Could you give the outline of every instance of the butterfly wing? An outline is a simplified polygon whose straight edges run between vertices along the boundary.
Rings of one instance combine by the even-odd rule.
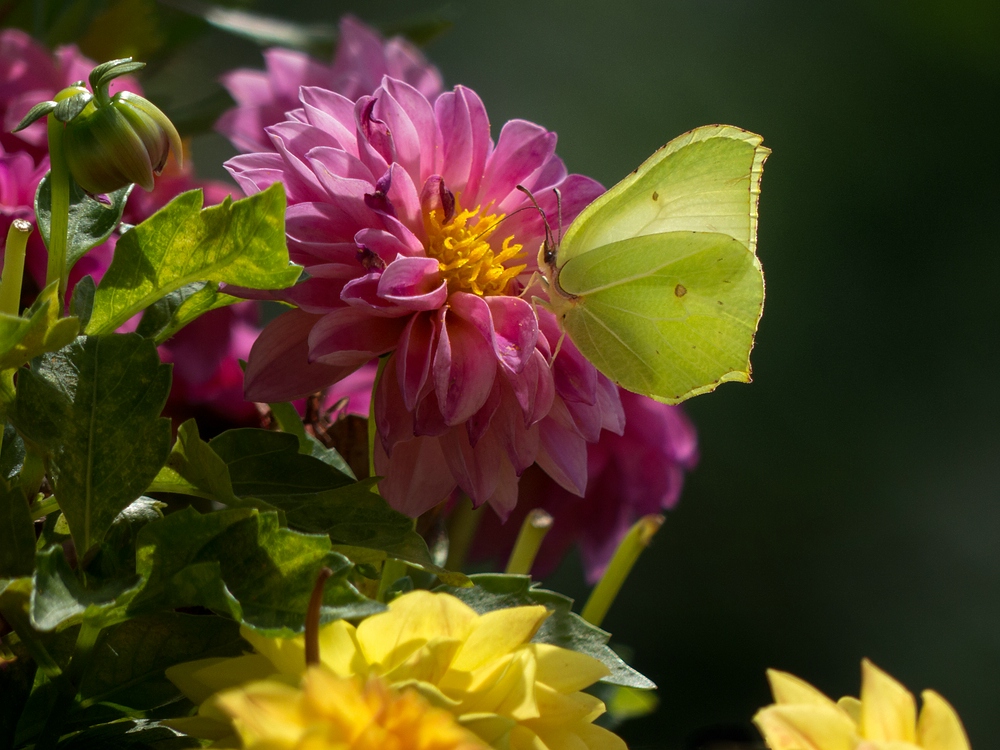
[[[563,328],[585,356],[620,386],[670,404],[712,390],[723,381],[750,381],[749,355],[762,309],[764,292],[763,275],[755,254],[758,195],[763,163],[769,151],[761,146],[761,137],[729,126],[710,126],[692,131],[664,146],[627,178],[591,204],[576,219],[559,246],[552,271],[551,302]]]

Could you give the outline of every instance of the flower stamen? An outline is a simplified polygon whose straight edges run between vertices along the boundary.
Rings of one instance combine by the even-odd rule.
[[[498,252],[490,245],[489,238],[506,215],[481,213],[481,206],[471,210],[457,208],[449,222],[441,210],[433,210],[425,213],[424,222],[428,238],[426,250],[428,256],[438,260],[440,272],[445,277],[450,292],[463,291],[482,296],[502,295],[506,293],[510,282],[524,271],[528,264],[507,266],[507,262],[516,261],[525,257],[521,244],[514,242],[513,234],[504,239]]]

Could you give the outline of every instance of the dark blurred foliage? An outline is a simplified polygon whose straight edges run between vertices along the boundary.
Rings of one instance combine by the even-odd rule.
[[[792,671],[834,696],[858,693],[861,656],[868,656],[916,692],[932,686],[957,706],[976,748],[1000,734],[1000,554],[1000,392],[989,380],[999,371],[1000,149],[993,131],[1000,94],[1000,5],[993,0],[850,0],[840,3],[793,0],[635,0],[616,2],[510,0],[504,3],[260,0],[255,11],[330,26],[346,10],[386,29],[450,30],[427,47],[449,84],[466,83],[483,96],[495,128],[517,116],[542,123],[560,134],[559,151],[571,169],[613,184],[668,139],[698,125],[724,121],[761,133],[774,152],[765,169],[759,245],[769,293],[754,358],[755,383],[725,386],[688,404],[701,436],[702,464],[604,625],[635,650],[634,664],[661,687],[660,711],[621,729],[633,748],[744,749],[758,746],[747,721],[768,699],[764,670],[769,666]],[[246,40],[204,28],[182,55],[172,55],[143,82],[171,114],[220,101],[216,78],[228,65],[261,65],[257,46]],[[196,162],[204,176],[218,176],[230,148],[214,135],[195,141]],[[582,598],[581,572],[572,560],[547,584]]]

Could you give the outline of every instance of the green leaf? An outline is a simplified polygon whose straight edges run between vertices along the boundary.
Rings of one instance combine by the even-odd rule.
[[[30,614],[32,627],[43,632],[66,628],[85,619],[97,626],[104,627],[124,618],[124,606],[139,590],[142,581],[135,574],[128,578],[115,580],[94,590],[84,589],[67,562],[62,546],[54,546],[38,552],[36,556]]]
[[[70,304],[70,314],[79,319],[81,328],[85,328],[89,321],[92,314],[96,285],[92,276],[87,275],[80,280],[73,289]]]
[[[165,296],[195,282],[205,281],[231,284],[258,289],[285,288],[297,281],[301,268],[289,264],[284,229],[285,201],[283,186],[278,183],[251,197],[234,202],[227,198],[222,204],[202,210],[203,196],[200,190],[183,193],[151,217],[123,235],[118,241],[114,258],[96,293],[93,315],[87,329],[89,333],[105,333],[115,330],[126,321]]]
[[[3,431],[2,442],[0,449],[0,477],[10,483],[14,482],[15,478],[23,468],[26,456],[26,449],[23,441],[12,424],[5,422]]]
[[[22,488],[18,485],[10,486],[6,480],[0,478],[0,577],[13,578],[31,575],[34,567],[35,547],[34,527],[27,499]]]
[[[157,489],[161,489],[158,485],[161,476],[167,476],[166,472],[173,472],[177,479],[195,489],[204,496],[230,506],[239,506],[243,505],[233,492],[228,466],[199,436],[197,425],[195,419],[189,419],[180,426],[177,433],[177,440],[167,460],[167,464],[157,477]]]
[[[193,282],[163,297],[147,308],[135,332],[147,338],[152,338],[158,345],[163,343],[184,327],[208,311],[240,302],[239,298],[219,292],[217,283],[201,282]]]
[[[58,350],[73,341],[79,330],[79,321],[74,317],[60,318],[61,303],[58,297],[58,282],[53,282],[44,289],[23,317],[0,314],[0,370],[18,368],[43,353]]]
[[[381,610],[383,606],[360,595],[346,579],[353,565],[344,557],[332,551],[328,537],[302,534],[279,526],[277,514],[247,508],[222,510],[203,515],[189,507],[145,526],[139,533],[136,570],[148,580],[142,593],[131,602],[130,612],[198,605],[219,611],[264,633],[289,635],[303,630],[309,598],[319,571],[324,565],[335,572],[326,583],[320,619],[325,622],[344,617],[361,617]]]
[[[141,497],[123,510],[114,520],[92,559],[87,565],[88,579],[102,581],[126,578],[135,572],[135,547],[139,530],[147,524],[163,517],[161,509],[166,506],[162,503],[147,497]]]
[[[181,750],[185,748],[197,748],[202,746],[199,741],[191,737],[183,736],[171,729],[143,719],[137,720],[125,720],[94,726],[65,738],[56,746],[58,750],[107,750],[111,748],[118,750]]]
[[[89,195],[70,177],[70,207],[68,225],[67,262],[66,273],[70,271],[77,261],[90,250],[106,241],[120,222],[129,196],[134,186],[129,185],[106,195],[110,203],[104,203]],[[51,192],[50,177],[48,173],[40,183],[36,194],[35,208],[39,229],[47,248],[50,243],[51,213]]]
[[[134,618],[102,632],[95,646],[92,666],[80,685],[80,704],[82,708],[106,701],[138,711],[154,708],[177,698],[180,694],[163,673],[167,668],[179,663],[203,658],[237,656],[249,649],[239,632],[239,624],[231,619],[208,615],[191,615],[172,612],[161,612]]]
[[[590,655],[605,664],[612,673],[601,682],[643,689],[652,689],[656,687],[654,683],[626,664],[607,644],[610,634],[588,623],[571,610],[573,600],[555,592],[537,588],[528,575],[481,574],[470,576],[473,586],[468,588],[438,587],[437,591],[445,591],[459,598],[480,614],[503,608],[541,604],[553,611],[534,637],[535,642],[548,643]]]
[[[41,357],[30,370],[20,372],[17,397],[11,419],[24,436],[50,452],[50,470],[59,504],[68,522],[80,558],[94,545],[99,543],[117,515],[146,489],[164,462],[170,450],[170,421],[159,417],[170,388],[170,367],[160,362],[154,344],[135,334],[118,335],[82,337],[58,352]]]

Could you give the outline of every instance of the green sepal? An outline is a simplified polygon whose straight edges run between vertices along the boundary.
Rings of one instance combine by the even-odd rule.
[[[163,297],[192,283],[204,281],[232,284],[255,289],[287,288],[297,280],[302,268],[289,264],[284,228],[285,200],[283,185],[277,183],[265,191],[235,202],[228,199],[219,205],[202,210],[203,196],[200,190],[184,193],[119,239],[113,261],[97,289],[93,315],[87,330],[91,333],[110,332]]]
[[[115,78],[135,72],[145,67],[145,62],[134,61],[131,57],[107,61],[95,67],[88,76],[91,88],[95,93],[104,90]]]
[[[54,101],[45,101],[34,105],[11,132],[19,132],[35,122],[53,112],[57,108],[58,103]]]
[[[572,611],[573,600],[563,595],[537,587],[527,575],[481,574],[469,576],[474,586],[467,588],[442,586],[437,589],[454,595],[480,614],[495,610],[518,606],[542,605],[552,611],[533,638],[534,642],[551,644],[589,655],[604,663],[611,672],[602,682],[643,689],[652,689],[656,687],[654,683],[625,663],[607,644],[610,633],[588,623]]]
[[[83,91],[72,96],[60,100],[57,105],[52,111],[53,117],[60,122],[67,123],[71,121],[79,115],[83,110],[94,98],[90,92]]]

